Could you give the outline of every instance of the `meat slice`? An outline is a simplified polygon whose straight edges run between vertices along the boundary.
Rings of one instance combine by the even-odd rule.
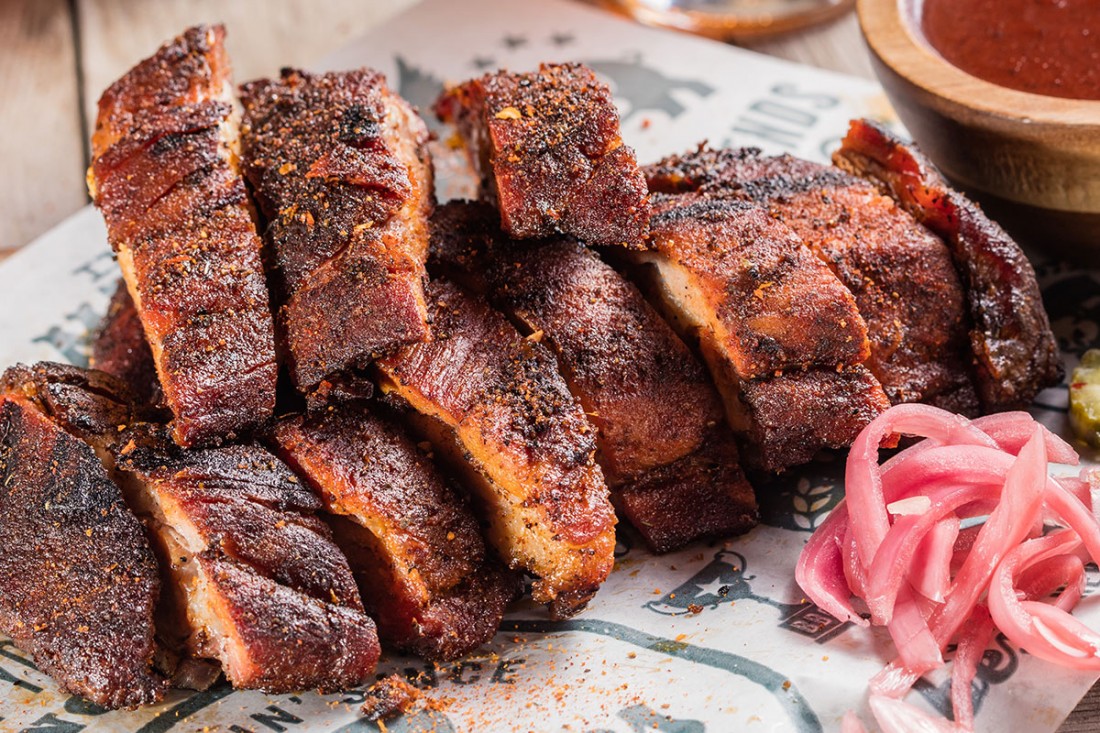
[[[107,708],[134,707],[159,701],[166,691],[166,681],[154,671],[154,609],[159,590],[157,563],[139,522],[126,506],[118,487],[112,482],[92,448],[57,424],[38,398],[37,389],[26,368],[9,369],[0,380],[0,504],[0,630],[33,657],[38,667],[55,679],[63,689]]]
[[[632,256],[640,268],[635,271],[685,336],[696,342],[724,399],[728,423],[748,445],[742,459],[759,468],[775,471],[807,460],[823,447],[845,448],[873,417],[890,405],[879,383],[864,364],[870,353],[866,327],[851,293],[792,231],[754,203],[698,192],[654,195],[655,214],[651,224],[653,251]]]
[[[139,404],[151,406],[163,404],[163,394],[157,377],[155,364],[138,313],[124,281],[120,282],[110,301],[107,312],[92,337],[91,367],[116,377],[128,386]]]
[[[654,551],[668,551],[699,537],[739,534],[755,525],[756,497],[739,469],[736,446],[726,438],[720,398],[690,350],[630,283],[583,245],[563,239],[531,243],[509,240],[500,233],[490,206],[455,202],[440,208],[433,220],[432,265],[484,294],[523,331],[552,348],[571,391],[597,428],[597,458],[619,510],[629,516]]]
[[[328,511],[335,515],[331,523],[338,544],[349,558],[369,614],[376,620],[383,640],[435,662],[463,656],[494,637],[507,604],[518,592],[516,580],[487,550],[474,516],[463,498],[424,452],[378,407],[360,403],[282,420],[273,433],[280,454],[320,495]]]
[[[969,365],[965,294],[946,244],[867,182],[834,168],[788,156],[763,156],[758,149],[714,150],[702,148],[686,155],[668,158],[652,171],[648,181],[652,190],[671,192],[697,191],[749,200],[765,206],[772,217],[788,225],[832,270],[853,295],[867,327],[871,352],[866,364],[882,385],[891,402],[925,402],[973,416],[980,410]]]
[[[595,432],[558,372],[553,355],[537,341],[523,337],[501,314],[446,280],[432,280],[427,289],[433,328],[433,341],[406,347],[377,362],[384,392],[410,408],[410,416],[467,479],[487,521],[489,541],[512,567],[525,569],[537,577],[532,591],[536,602],[549,604],[552,617],[565,618],[580,611],[606,578],[613,564],[615,519],[602,474],[595,460]]]
[[[374,623],[365,614],[348,562],[333,542],[329,529],[315,514],[321,503],[274,455],[256,446],[236,446],[183,452],[171,444],[156,425],[141,422],[123,432],[114,453],[118,473],[127,489],[129,500],[146,523],[167,574],[164,616],[173,620],[175,648],[192,658],[216,660],[233,686],[279,693],[312,688],[341,689],[363,683],[374,670],[380,651]]]
[[[243,134],[243,163],[266,221],[280,304],[279,321],[283,347],[296,387],[308,392],[329,374],[368,362],[376,355],[428,337],[423,285],[428,242],[427,221],[434,203],[432,167],[427,149],[428,129],[408,104],[388,88],[381,73],[366,69],[319,75],[285,69],[280,79],[253,81],[241,87],[246,116]]]
[[[588,67],[580,64],[542,64],[537,72],[517,74],[501,71],[468,81],[445,92],[434,107],[441,120],[455,124],[481,182],[481,196],[499,208],[503,229],[514,238],[543,237],[558,233],[570,235],[592,245],[617,245],[643,249],[649,215],[645,180],[637,166],[634,151],[621,141],[618,114],[609,90]]]
[[[1060,356],[1043,304],[1033,268],[1020,247],[974,203],[948,186],[923,154],[876,123],[866,120],[854,120],[833,160],[838,166],[872,182],[947,243],[965,285],[971,326],[969,336],[976,374],[976,384],[983,410],[990,412],[1027,407],[1041,389],[1058,383],[1063,375]]]
[[[88,179],[91,196],[100,210],[147,337],[167,405],[175,416],[173,438],[183,446],[216,444],[251,429],[273,413],[277,372],[273,326],[261,258],[261,247],[237,161],[237,125],[222,27],[199,26],[186,31],[111,85],[101,97]]]
[[[123,491],[126,501],[144,522],[163,575],[163,592],[157,614],[158,639],[167,649],[165,664],[180,656],[185,662],[169,670],[178,678],[200,676],[198,659],[219,663],[233,686],[282,693],[316,687],[335,689],[356,685],[372,674],[379,650],[374,624],[365,614],[348,562],[333,542],[328,528],[315,514],[323,505],[275,455],[253,444],[204,449],[182,449],[171,440],[164,426],[142,422],[126,386],[108,374],[64,365],[43,364],[9,371],[6,382],[31,395],[52,420],[92,446]]]

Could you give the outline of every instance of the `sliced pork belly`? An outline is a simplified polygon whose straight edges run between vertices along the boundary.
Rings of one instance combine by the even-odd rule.
[[[377,621],[382,640],[433,661],[458,658],[491,639],[498,629],[506,604],[518,593],[517,579],[487,552],[477,523],[466,502],[425,453],[390,419],[362,402],[282,420],[273,433],[281,456],[319,493],[328,511],[337,516],[332,524],[336,540],[350,560],[369,614]]]
[[[616,508],[640,533],[655,552],[663,552],[682,547],[690,542],[706,537],[726,537],[748,531],[757,523],[757,510],[755,497],[737,462],[737,448],[727,427],[709,433],[698,449],[674,461],[651,469],[634,480],[617,487],[613,494]]]
[[[703,368],[680,339],[630,283],[583,245],[565,240],[518,242],[501,235],[491,206],[455,202],[440,208],[433,219],[432,268],[439,268],[490,298],[521,329],[552,349],[570,389],[597,428],[597,458],[619,509],[630,516],[653,550],[666,551],[705,535],[726,536],[746,531],[755,524],[756,509],[754,493],[739,470],[736,447],[721,435],[725,430],[720,399]],[[693,458],[706,452],[705,462]]]
[[[481,196],[499,208],[503,229],[514,238],[544,237],[558,233],[571,235],[593,245],[618,245],[642,249],[648,226],[647,188],[632,150],[621,141],[618,114],[609,90],[588,67],[580,64],[542,64],[537,72],[517,74],[501,71],[468,81],[445,92],[434,107],[441,120],[455,124],[481,182]]]
[[[360,684],[372,674],[380,652],[374,623],[365,615],[351,570],[323,521],[314,515],[321,502],[275,456],[254,445],[192,451],[175,450],[155,425],[139,424],[123,432],[116,454],[117,471],[127,488],[129,500],[147,524],[169,578],[165,615],[176,614],[177,644],[189,657],[216,660],[233,686],[282,693],[311,688],[340,689]]]
[[[237,125],[221,26],[192,28],[129,71],[102,94],[92,147],[93,159],[88,178],[89,189],[106,222],[107,229],[150,346],[167,405],[175,416],[173,438],[184,446],[215,444],[251,429],[270,416],[274,405],[277,373],[273,324],[261,259],[261,247],[237,161]]]
[[[796,235],[756,204],[695,192],[656,195],[651,241],[654,251],[634,255],[638,273],[685,335],[696,342],[724,398],[728,422],[748,445],[741,455],[747,463],[768,470],[778,470],[807,460],[823,447],[845,448],[868,422],[890,404],[879,382],[864,365],[870,351],[866,328],[850,292]]]
[[[6,488],[0,494],[0,630],[33,657],[38,667],[55,679],[63,689],[107,708],[134,707],[159,701],[167,688],[166,681],[154,671],[154,609],[159,590],[158,567],[142,528],[91,447],[59,426],[41,401],[29,368],[10,369],[0,380],[0,485]]]
[[[106,314],[93,335],[90,367],[115,376],[127,385],[140,404],[152,406],[163,403],[163,396],[151,351],[146,340],[140,318],[124,281],[120,281],[119,285],[112,297]]]
[[[874,183],[947,243],[964,281],[971,324],[969,338],[975,366],[977,388],[983,410],[989,412],[1027,407],[1041,389],[1058,383],[1063,375],[1061,359],[1043,304],[1033,268],[1020,247],[974,203],[948,186],[924,155],[876,123],[866,120],[854,120],[833,161],[839,166]]]
[[[407,102],[388,89],[380,73],[364,70],[318,75],[285,69],[280,80],[257,80],[241,87],[245,111],[243,163],[268,226],[274,272],[279,285],[279,320],[285,354],[295,386],[308,392],[330,373],[368,363],[376,354],[428,338],[428,329],[423,291],[424,267],[428,244],[427,221],[434,203],[432,167],[427,150],[428,130]]]
[[[649,172],[650,190],[671,192],[703,191],[711,195],[745,198],[765,206],[772,217],[788,225],[829,267],[854,296],[857,307],[867,326],[871,350],[867,365],[893,402],[925,402],[966,414],[977,414],[979,407],[970,372],[965,293],[946,245],[871,185],[837,169],[788,156],[765,157],[757,149],[719,150],[700,149],[686,155],[670,157]]]
[[[501,314],[446,280],[433,280],[427,288],[433,327],[433,341],[409,346],[377,362],[384,390],[409,408],[410,417],[465,476],[487,522],[489,540],[512,567],[525,569],[537,577],[533,590],[535,601],[548,604],[553,618],[569,617],[581,610],[610,572],[613,562],[615,520],[604,479],[595,459],[595,432],[558,371],[553,355],[534,339],[524,338]]]
[[[5,382],[18,385],[59,424],[93,446],[146,526],[165,580],[157,614],[158,638],[170,656],[219,663],[233,686],[283,692],[319,687],[333,690],[358,684],[371,674],[380,651],[374,625],[365,614],[349,565],[316,513],[322,506],[319,499],[296,479],[287,466],[265,449],[248,444],[206,449],[182,449],[171,440],[164,426],[134,420],[141,415],[125,385],[108,374],[64,365],[46,364],[10,370]],[[194,677],[201,666],[192,661],[168,672]]]

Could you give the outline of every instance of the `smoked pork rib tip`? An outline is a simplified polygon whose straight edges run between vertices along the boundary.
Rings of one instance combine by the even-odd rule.
[[[971,375],[964,290],[946,245],[870,184],[835,168],[788,156],[763,156],[758,149],[718,150],[702,148],[682,156],[672,156],[648,171],[650,190],[672,193],[695,191],[753,201],[767,208],[769,215],[789,226],[830,268],[855,297],[856,305],[867,326],[870,345],[869,370],[878,378],[892,403],[923,402],[970,415],[978,414],[979,406]]]
[[[375,625],[365,614],[348,562],[332,540],[330,530],[315,514],[321,503],[274,455],[254,445],[183,451],[170,443],[156,426],[145,423],[122,432],[115,454],[118,472],[128,488],[131,503],[147,523],[168,576],[165,615],[175,615],[176,647],[189,657],[217,660],[233,686],[277,693],[313,688],[336,690],[360,684],[372,674],[380,652]]]
[[[154,609],[159,591],[158,568],[141,524],[129,509],[92,448],[57,424],[41,401],[34,377],[27,367],[14,367],[0,379],[0,513],[0,630],[31,655],[40,669],[54,678],[63,689],[107,708],[134,707],[159,701],[167,689],[166,681],[154,671]]]
[[[253,428],[273,413],[277,372],[273,324],[261,258],[261,246],[237,161],[238,129],[221,26],[191,28],[112,84],[101,97],[88,179],[91,196],[104,216],[109,236],[150,345],[167,405],[175,415],[173,438],[184,446],[215,444]]]
[[[879,124],[867,120],[854,120],[833,159],[838,166],[874,183],[947,244],[965,285],[970,322],[969,338],[975,369],[977,390],[985,413],[1027,407],[1042,389],[1058,383],[1063,375],[1061,359],[1043,304],[1034,269],[1019,246],[973,202],[949,187],[927,158],[913,145],[907,144]]]
[[[595,433],[558,371],[553,355],[543,345],[524,337],[499,313],[447,280],[433,280],[427,288],[433,327],[433,341],[407,347],[377,362],[383,390],[396,402],[409,406],[408,415],[464,475],[487,521],[489,541],[512,567],[525,569],[537,578],[532,591],[536,602],[549,604],[552,617],[565,618],[580,611],[606,578],[613,565],[615,519],[602,473],[595,461]]]
[[[110,374],[125,383],[141,405],[153,406],[163,404],[163,393],[157,377],[155,364],[138,313],[124,281],[120,282],[109,303],[107,312],[93,335],[90,362],[92,368]]]
[[[42,364],[12,372],[55,422],[92,446],[123,491],[127,502],[143,521],[160,563],[163,583],[157,614],[158,640],[166,648],[165,661],[185,661],[169,673],[193,675],[201,660],[217,661],[234,687],[284,692],[316,687],[337,689],[359,684],[372,673],[379,651],[374,624],[365,614],[352,573],[324,522],[314,515],[323,505],[310,489],[300,484],[285,464],[260,446],[238,445],[207,449],[182,449],[169,438],[165,426],[144,422],[126,386],[108,374],[64,365]]]
[[[724,399],[728,423],[747,445],[741,456],[748,463],[766,470],[777,470],[808,461],[819,449],[847,447],[869,421],[890,405],[881,385],[864,364],[870,353],[866,327],[851,293],[792,231],[755,204],[700,192],[653,195],[655,213],[651,223],[651,251],[630,255],[639,268],[635,270],[685,336],[696,342]]]
[[[364,366],[376,355],[429,337],[423,288],[428,241],[428,221],[434,202],[432,167],[427,149],[428,130],[410,106],[387,87],[381,73],[365,70],[317,75],[285,69],[280,79],[254,81],[242,86],[245,115],[243,154],[245,170],[268,225],[272,262],[281,307],[278,315],[283,347],[296,387],[308,392],[329,374],[351,367]]]
[[[335,540],[349,558],[369,614],[377,621],[382,640],[432,661],[458,658],[490,640],[498,628],[507,603],[518,594],[517,578],[488,554],[477,523],[465,501],[434,464],[393,421],[362,403],[285,419],[279,423],[273,435],[281,455],[316,490],[333,516]]]
[[[514,238],[543,237],[559,233],[570,235],[592,245],[620,245],[636,249],[643,249],[649,215],[646,186],[632,150],[621,141],[618,114],[608,88],[588,67],[580,64],[541,65],[537,72],[518,74],[501,71],[466,82],[445,92],[434,107],[441,120],[455,124],[481,182],[481,196],[499,208],[503,229]]]
[[[728,536],[746,531],[755,525],[756,507],[753,492],[739,469],[736,446],[721,434],[726,432],[720,399],[702,367],[680,339],[630,283],[583,245],[565,240],[531,242],[508,240],[497,227],[495,213],[488,205],[454,202],[441,207],[434,216],[431,264],[488,297],[524,332],[535,335],[556,354],[565,380],[597,429],[597,458],[612,493],[613,502],[633,523],[654,550],[662,553],[704,536]]]

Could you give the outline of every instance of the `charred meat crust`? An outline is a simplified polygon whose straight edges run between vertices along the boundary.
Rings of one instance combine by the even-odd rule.
[[[143,516],[174,591],[175,615],[185,621],[183,649],[190,656],[218,660],[233,686],[276,693],[312,688],[335,690],[359,684],[372,674],[380,652],[374,623],[366,616],[348,563],[332,540],[328,527],[314,514],[322,504],[272,453],[253,445],[184,451],[169,442],[158,425],[136,424],[123,432],[114,451],[116,470],[128,487],[129,498]]]
[[[489,527],[490,541],[511,566],[524,568],[539,578],[534,585],[534,599],[549,604],[553,617],[567,617],[581,610],[610,572],[613,563],[614,517],[603,476],[595,460],[595,433],[558,372],[553,355],[543,345],[522,336],[501,314],[446,280],[438,279],[428,285],[433,341],[410,346],[377,362],[384,390],[419,413],[446,434],[459,463],[482,478],[483,485],[475,489]]]
[[[434,107],[441,120],[456,124],[473,165],[481,178],[481,196],[500,208],[503,229],[514,238],[546,237],[560,232],[594,245],[617,245],[643,249],[649,214],[646,185],[632,150],[621,141],[618,115],[608,87],[599,81],[591,69],[580,64],[542,65],[537,72],[518,74],[501,71],[468,81],[445,92]]]
[[[866,328],[851,293],[789,228],[769,216],[763,206],[704,191],[689,192],[653,194],[655,214],[651,222],[651,251],[632,255],[631,273],[646,283],[648,291],[689,342],[696,343],[723,397],[728,423],[746,444],[740,456],[747,464],[775,471],[807,460],[820,448],[846,446],[873,417],[890,405],[880,383],[863,364],[871,353]],[[767,384],[806,385],[793,391],[803,397],[780,406],[766,398],[779,387]]]
[[[110,301],[107,311],[92,337],[91,368],[110,374],[125,383],[130,389],[139,405],[152,407],[163,403],[163,394],[157,377],[155,364],[138,313],[124,281],[120,282]]]
[[[767,378],[743,381],[739,385],[736,397],[749,425],[745,437],[751,448],[741,451],[746,464],[767,471],[779,471],[790,466],[809,462],[821,448],[841,449],[848,447],[863,428],[890,405],[877,380],[865,367],[857,366],[842,372],[821,368],[789,372]]]
[[[517,579],[488,554],[477,523],[466,502],[432,462],[394,422],[362,404],[282,420],[272,434],[281,456],[319,493],[328,511],[346,520],[332,523],[336,540],[351,562],[368,612],[377,622],[383,640],[431,660],[455,659],[493,638],[507,604],[517,593]]]
[[[183,446],[215,444],[249,430],[270,416],[274,405],[276,374],[273,326],[260,254],[261,249],[236,156],[236,129],[227,58],[223,46],[224,28],[203,26],[188,30],[111,85],[100,100],[88,186],[102,214],[150,345],[166,401],[175,417],[173,438]]]
[[[702,191],[714,195],[751,200],[767,208],[769,215],[786,224],[810,247],[852,293],[869,331],[870,355],[867,364],[893,402],[924,402],[975,415],[979,407],[971,375],[964,290],[945,244],[867,182],[838,169],[788,156],[763,156],[758,149],[720,150],[701,148],[686,155],[670,157],[648,171],[651,189],[672,192]]]
[[[652,243],[660,257],[669,259],[692,274],[700,286],[699,294],[717,317],[722,340],[740,378],[751,379],[787,370],[820,366],[844,368],[863,363],[870,354],[866,328],[851,294],[788,228],[772,219],[763,208],[751,203],[695,194],[657,198]]]
[[[364,366],[376,355],[428,337],[423,293],[424,267],[428,241],[427,220],[434,202],[431,162],[427,150],[428,129],[407,103],[388,89],[381,74],[367,69],[318,75],[286,69],[279,80],[258,80],[242,86],[245,117],[243,152],[244,166],[268,225],[273,271],[278,284],[280,330],[292,377],[299,389],[309,390],[331,373],[354,366]]]
[[[431,268],[446,272],[491,299],[521,329],[552,349],[570,389],[597,429],[597,459],[611,488],[613,502],[641,523],[636,525],[654,550],[665,552],[700,536],[742,532],[754,525],[755,499],[737,464],[737,450],[731,441],[717,438],[724,426],[721,401],[703,368],[683,342],[630,283],[583,245],[565,240],[526,242],[509,240],[497,229],[495,212],[484,204],[453,202],[440,208],[433,219]],[[661,495],[669,498],[667,513],[660,510]],[[707,445],[707,459],[696,456]],[[724,451],[712,449],[720,442]],[[682,473],[669,469],[681,465]]]
[[[64,690],[108,708],[134,707],[159,701],[166,691],[166,681],[152,670],[155,649],[153,613],[159,590],[157,564],[138,520],[131,514],[92,448],[60,427],[37,404],[20,392],[12,392],[10,381],[0,395],[0,484],[5,487],[0,502],[0,629],[33,657],[37,666],[56,680]]]
[[[755,494],[738,466],[736,445],[723,427],[710,433],[699,449],[677,460],[649,471],[613,492],[613,499],[618,510],[642,535],[653,550],[659,553],[674,550],[694,541],[708,537],[723,538],[744,533],[756,526],[758,518]]]
[[[948,186],[933,166],[915,146],[907,144],[881,126],[868,120],[854,120],[834,157],[834,164],[872,182],[947,243],[965,285],[971,325],[969,336],[976,375],[976,385],[984,412],[992,412],[1028,406],[1041,389],[1058,383],[1063,375],[1061,360],[1031,264],[1019,246],[975,204]]]
[[[53,362],[40,362],[29,366],[21,364],[8,368],[0,377],[0,394],[14,395],[26,399],[64,430],[83,441],[101,445],[109,444],[118,433],[140,417],[140,412],[128,387],[124,382],[107,373]]]

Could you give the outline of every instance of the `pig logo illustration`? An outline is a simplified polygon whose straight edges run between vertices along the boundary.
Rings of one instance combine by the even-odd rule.
[[[656,69],[643,65],[639,56],[631,60],[593,60],[585,62],[608,81],[618,103],[625,104],[626,110],[622,117],[623,122],[638,114],[648,111],[661,111],[674,120],[687,109],[673,94],[683,89],[701,98],[708,97],[716,91],[714,87],[698,80],[669,77]]]
[[[722,604],[746,600],[773,607],[778,610],[781,627],[823,643],[843,632],[851,624],[839,621],[808,601],[787,602],[761,595],[753,591],[750,581],[756,577],[746,573],[747,563],[744,556],[732,550],[720,550],[712,560],[692,577],[661,598],[644,604],[646,609],[664,615],[683,615],[717,609]]]

